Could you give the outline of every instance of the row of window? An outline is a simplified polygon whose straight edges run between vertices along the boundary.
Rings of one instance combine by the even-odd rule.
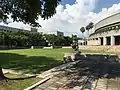
[[[120,25],[113,25],[111,26],[107,26],[109,27],[102,28],[96,31],[95,32],[95,33],[99,33],[107,31],[115,30],[119,30],[120,29]]]
[[[96,30],[95,33],[94,33],[89,36],[96,35],[94,34],[105,32],[113,30],[119,30],[120,28],[120,24],[113,24],[115,25],[107,26],[107,27]]]

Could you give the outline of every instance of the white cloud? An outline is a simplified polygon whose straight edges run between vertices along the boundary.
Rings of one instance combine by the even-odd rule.
[[[97,13],[94,13],[93,11],[95,8],[96,4],[98,0],[76,0],[75,4],[71,5],[67,4],[65,6],[61,5],[57,5],[59,6],[56,8],[57,13],[51,18],[47,20],[43,20],[42,18],[38,18],[40,19],[38,20],[41,25],[42,25],[42,29],[39,29],[39,31],[54,31],[59,30],[65,32],[67,34],[77,34],[77,35],[81,36],[80,30],[79,32],[80,27],[85,26],[91,21],[95,23],[99,21],[100,20],[120,11],[120,3],[118,4],[114,4],[112,7],[108,8],[103,8],[101,12]],[[10,26],[28,29],[29,28],[30,30],[30,26],[29,25],[25,25],[21,23],[18,23],[14,22],[16,23],[11,23],[7,26]],[[86,37],[87,33],[87,31],[85,34]]]
[[[81,34],[79,28],[80,30],[80,27],[87,25],[91,20],[90,21],[88,16],[89,12],[93,11],[95,7],[97,0],[76,0],[75,4],[71,5],[67,4],[65,6],[61,5],[59,5],[56,9],[57,13],[51,18],[47,20],[39,20],[39,22],[42,26],[44,28],[47,30],[56,30],[60,29],[59,30],[69,34],[76,34],[80,36]]]

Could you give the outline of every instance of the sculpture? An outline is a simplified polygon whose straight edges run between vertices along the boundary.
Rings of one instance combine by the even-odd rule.
[[[78,43],[78,41],[77,37],[74,37],[72,45],[72,52],[77,54],[80,53]]]

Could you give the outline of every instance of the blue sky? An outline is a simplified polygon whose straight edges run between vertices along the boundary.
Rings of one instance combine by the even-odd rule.
[[[98,0],[98,2],[94,11],[95,12],[97,13],[101,11],[103,7],[104,8],[108,8],[112,6],[114,4],[120,3],[120,0]],[[75,3],[75,0],[62,0],[62,3],[65,4],[71,4],[71,5]]]

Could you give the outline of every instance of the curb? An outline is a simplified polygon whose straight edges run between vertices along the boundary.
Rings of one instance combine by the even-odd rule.
[[[35,84],[34,84],[31,86],[23,90],[30,90],[34,88],[43,83],[50,79],[52,77],[48,77],[40,81]]]

